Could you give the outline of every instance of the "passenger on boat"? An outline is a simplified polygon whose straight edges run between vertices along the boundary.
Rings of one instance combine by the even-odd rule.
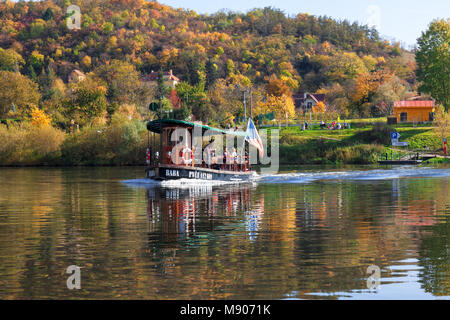
[[[225,147],[224,146],[223,153],[223,161],[222,168],[223,170],[227,170],[227,160],[229,159],[227,154],[228,152],[227,148]]]
[[[231,155],[231,158],[233,162],[233,168],[236,172],[237,169],[238,155],[235,148],[233,148],[233,151]]]

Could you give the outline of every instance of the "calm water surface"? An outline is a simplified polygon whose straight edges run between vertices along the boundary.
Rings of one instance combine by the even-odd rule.
[[[257,184],[213,186],[200,183],[194,186],[160,187],[143,183],[143,168],[74,168],[70,169],[0,168],[0,299],[87,298],[160,299],[448,299],[450,294],[449,226],[450,208],[450,169],[446,167],[413,168],[409,167],[392,168],[356,167],[337,168],[286,168],[280,175],[259,177]],[[81,290],[68,290],[66,268],[72,264],[81,267]],[[367,289],[367,268],[370,264],[381,268],[381,278],[378,288]]]

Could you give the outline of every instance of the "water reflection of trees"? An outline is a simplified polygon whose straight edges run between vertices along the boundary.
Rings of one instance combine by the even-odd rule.
[[[436,223],[429,226],[423,236],[419,251],[419,265],[423,267],[420,274],[422,285],[425,291],[430,292],[434,295],[439,296],[449,296],[450,294],[450,221],[450,210],[449,197],[448,180],[444,180],[439,186],[441,192],[436,194],[436,202],[439,204],[437,209],[439,214],[435,219]]]
[[[372,182],[333,182],[298,185],[263,184],[256,186],[201,187],[188,190],[172,189],[136,189],[123,186],[114,170],[30,170],[5,171],[0,177],[0,298],[75,297],[171,299],[176,298],[257,298],[310,297],[310,293],[332,293],[366,289],[366,267],[371,264],[386,267],[415,255],[423,269],[420,275],[425,290],[436,295],[449,295],[448,268],[448,215],[449,199],[446,179],[393,180]],[[73,263],[82,266],[82,290],[78,292],[66,290],[64,269]]]

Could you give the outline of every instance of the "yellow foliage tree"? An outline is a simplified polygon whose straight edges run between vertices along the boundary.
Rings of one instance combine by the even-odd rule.
[[[434,121],[434,130],[435,134],[443,140],[443,139],[448,137],[450,130],[450,114],[449,114],[445,112],[445,108],[441,105],[438,105],[436,109]]]
[[[83,65],[87,68],[89,68],[91,65],[91,57],[87,55],[83,57],[82,61],[81,61]]]
[[[280,122],[289,118],[293,117],[295,114],[295,106],[292,97],[284,94],[280,96],[269,95],[265,101],[261,101],[257,103],[257,106],[254,111],[254,115],[264,115],[269,113],[274,112],[276,120]]]
[[[37,107],[33,106],[31,110],[31,121],[32,125],[37,126],[46,126],[50,125],[51,119],[48,115],[45,114],[45,112]]]

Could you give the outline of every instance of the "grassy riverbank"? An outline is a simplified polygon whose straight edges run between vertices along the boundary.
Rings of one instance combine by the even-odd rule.
[[[405,141],[409,142],[409,150],[428,150],[431,152],[438,151],[442,147],[439,138],[434,135],[431,126],[417,127],[407,127],[403,126],[395,127],[391,127],[381,124],[369,125],[363,128],[357,128],[341,130],[323,130],[316,128],[304,131],[299,127],[288,127],[281,128],[280,139],[280,163],[287,164],[365,164],[376,163],[379,154],[387,152],[391,153],[390,144],[390,132],[396,131],[401,134],[400,141]]]

